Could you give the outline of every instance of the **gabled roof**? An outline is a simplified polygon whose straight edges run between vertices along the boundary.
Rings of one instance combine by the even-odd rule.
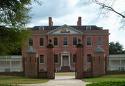
[[[58,33],[58,35],[65,34],[82,34],[84,33],[78,30],[73,27],[69,26],[65,24],[65,25],[55,28],[57,29],[52,30],[46,34],[51,34],[55,35],[53,34],[57,35]]]

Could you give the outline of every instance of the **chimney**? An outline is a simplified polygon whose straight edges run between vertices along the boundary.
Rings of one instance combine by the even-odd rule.
[[[82,17],[78,17],[77,26],[81,26],[82,22]]]
[[[49,26],[53,26],[53,24],[52,17],[49,17]]]

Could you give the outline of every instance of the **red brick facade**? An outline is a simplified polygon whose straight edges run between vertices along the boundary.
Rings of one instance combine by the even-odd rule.
[[[29,42],[27,41],[25,48],[23,48],[23,55],[25,58],[25,59],[30,57],[26,56],[28,47],[31,46],[36,52],[38,59],[39,57],[38,72],[41,72],[46,71],[51,75],[51,73],[47,71],[50,71],[56,72],[59,71],[76,71],[78,74],[76,75],[79,75],[78,77],[80,76],[84,77],[84,74],[80,75],[79,74],[79,72],[90,72],[93,74],[91,75],[100,75],[105,74],[107,57],[108,57],[109,53],[109,49],[108,45],[109,41],[109,34],[108,30],[101,28],[103,27],[91,26],[82,26],[81,23],[81,17],[78,18],[77,25],[75,26],[70,26],[66,25],[60,26],[53,26],[53,22],[51,17],[49,17],[49,26],[36,26],[30,31],[32,31],[32,35]],[[79,50],[79,48],[75,46],[77,46],[79,42],[83,45],[82,46]],[[54,46],[53,47],[48,44],[50,43]],[[28,66],[25,65],[25,69],[27,69]],[[47,46],[49,45],[49,49]],[[52,61],[47,61],[50,60]],[[97,68],[95,67],[98,66]],[[53,77],[53,72],[52,75]]]

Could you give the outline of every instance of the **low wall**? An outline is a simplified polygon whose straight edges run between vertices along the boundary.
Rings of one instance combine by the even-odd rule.
[[[47,78],[47,72],[39,72],[38,74],[38,78]]]

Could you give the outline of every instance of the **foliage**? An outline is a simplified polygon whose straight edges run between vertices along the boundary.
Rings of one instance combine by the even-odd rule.
[[[112,54],[125,54],[125,50],[124,52],[123,47],[119,42],[113,43],[115,42],[110,42],[109,45],[109,53]]]
[[[21,27],[25,25],[28,21],[29,17],[28,13],[30,9],[29,5],[31,4],[31,0],[0,0],[0,25],[10,26],[15,27]]]
[[[114,81],[110,81],[106,82],[101,82],[89,84],[86,85],[88,86],[125,86],[125,81],[118,81],[112,82]]]
[[[26,30],[21,29],[13,28],[0,27],[0,55],[8,54],[20,48],[21,48],[22,44],[26,41],[29,35],[29,32]]]

